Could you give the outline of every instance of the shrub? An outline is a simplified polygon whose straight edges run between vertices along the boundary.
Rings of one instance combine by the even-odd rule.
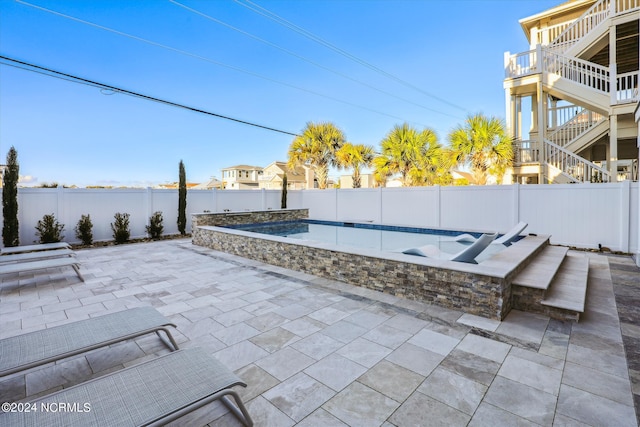
[[[178,194],[179,198],[178,205],[178,213],[177,224],[179,232],[183,235],[185,235],[186,225],[186,213],[187,197],[186,174],[184,164],[182,160],[180,160],[179,167],[179,185]]]
[[[281,208],[286,210],[287,206],[287,192],[288,180],[286,172],[283,177],[282,187],[281,200]]]
[[[116,243],[123,243],[127,242],[130,238],[130,234],[129,221],[130,214],[126,213],[117,213],[113,215],[115,220],[113,224],[111,222],[111,227],[113,234]]]
[[[93,242],[93,238],[92,229],[93,225],[90,218],[89,214],[85,215],[82,215],[75,228],[76,237],[82,241],[84,245],[91,245]]]
[[[19,178],[19,165],[17,159],[17,152],[12,145],[6,157],[6,168],[3,177],[2,196],[3,224],[2,233],[3,243],[5,247],[13,247],[19,245],[18,197],[17,190],[17,185]]]
[[[150,224],[146,226],[146,230],[149,235],[152,239],[158,239],[162,235],[164,227],[163,226],[163,218],[161,210],[153,213],[149,220]]]
[[[65,237],[60,234],[64,229],[64,224],[60,224],[55,218],[54,214],[49,215],[44,215],[42,219],[38,221],[36,228],[36,234],[40,239],[40,243],[52,243],[59,242]]]

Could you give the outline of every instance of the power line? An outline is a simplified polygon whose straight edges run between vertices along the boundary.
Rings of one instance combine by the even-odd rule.
[[[146,39],[123,32],[104,26],[68,15],[20,0],[16,0],[16,2],[52,14],[116,34],[171,51],[236,71],[304,92],[347,105],[365,110],[398,120],[405,121],[403,118],[385,113],[374,109],[317,92],[287,83],[238,67],[219,62],[190,52],[179,49]]]
[[[234,2],[283,26],[309,39],[334,51],[347,58],[407,87],[417,91],[429,97],[437,100],[459,110],[466,111],[466,109],[437,96],[425,91],[409,82],[383,70],[376,66],[338,47],[295,24],[285,19],[263,7],[249,0],[233,0]]]
[[[459,118],[425,106],[392,93],[383,90],[367,83],[335,70],[296,53],[290,50],[236,27],[196,9],[187,6],[175,0],[167,0],[170,2],[190,12],[198,15],[232,30],[279,50],[289,55],[346,79],[364,86],[373,90],[419,107],[431,112],[455,118]]]
[[[298,136],[298,134],[231,117],[211,112],[197,108],[174,102],[165,100],[114,86],[98,82],[48,68],[0,55],[0,59],[6,61],[10,61],[10,64],[0,64],[5,65],[13,66],[27,71],[31,71],[72,82],[79,83],[102,89],[108,90],[155,102],[162,104],[185,109],[194,112],[212,116],[255,127],[275,132],[294,136]]]

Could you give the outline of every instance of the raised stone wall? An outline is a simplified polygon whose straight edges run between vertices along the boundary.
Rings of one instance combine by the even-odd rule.
[[[241,212],[205,213],[192,214],[192,221],[193,231],[195,232],[198,226],[221,226],[270,222],[291,221],[308,218],[308,209],[284,209],[280,210],[253,211]]]
[[[423,263],[400,262],[396,260],[358,254],[351,251],[339,251],[297,243],[284,242],[280,239],[254,237],[236,230],[226,230],[213,227],[203,227],[193,230],[193,244],[211,248],[282,267],[340,281],[406,298],[434,304],[501,321],[510,310],[511,287],[505,278],[424,265]]]

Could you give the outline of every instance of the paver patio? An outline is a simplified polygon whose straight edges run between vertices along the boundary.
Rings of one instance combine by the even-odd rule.
[[[503,323],[396,297],[194,246],[185,239],[77,251],[86,283],[81,283],[72,272],[58,269],[0,278],[0,338],[139,306],[152,305],[179,326],[175,334],[180,347],[201,346],[236,372],[249,386],[239,391],[257,426],[386,426],[603,425],[636,426],[637,420],[608,258],[592,253],[586,312],[577,324],[559,322],[540,315],[513,311]],[[168,352],[156,336],[148,336],[4,378],[0,385],[0,402],[27,400]],[[183,417],[176,425],[236,426],[240,423],[218,402]],[[635,326],[625,323],[626,332]]]

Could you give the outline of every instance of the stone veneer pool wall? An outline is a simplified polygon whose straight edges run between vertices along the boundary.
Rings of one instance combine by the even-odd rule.
[[[511,280],[514,274],[482,274],[483,270],[488,271],[493,270],[476,265],[431,259],[400,254],[339,247],[311,242],[298,241],[277,236],[259,235],[245,231],[221,228],[216,226],[231,224],[283,221],[308,217],[308,209],[294,210],[193,214],[192,240],[194,244],[325,278],[337,280],[397,296],[434,304],[501,321],[511,309]],[[458,269],[448,268],[441,264],[455,265]]]

